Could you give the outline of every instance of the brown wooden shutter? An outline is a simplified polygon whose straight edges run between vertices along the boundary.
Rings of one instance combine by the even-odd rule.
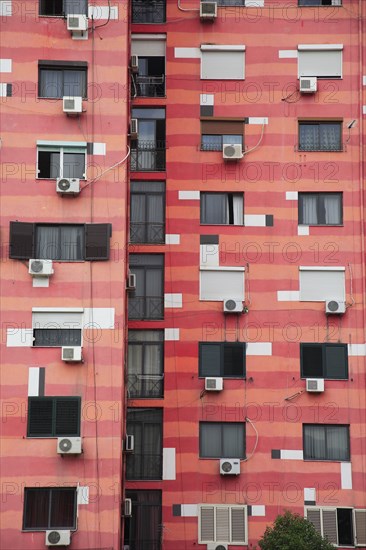
[[[214,523],[215,511],[214,506],[201,506],[200,511],[200,543],[215,542]]]
[[[356,546],[366,546],[366,509],[353,509],[354,519],[355,543]]]
[[[85,260],[109,260],[110,244],[110,239],[112,232],[112,228],[111,224],[86,224],[85,229]]]
[[[201,122],[201,135],[214,135],[235,134],[242,135],[244,130],[244,121],[217,120],[205,120]]]
[[[35,224],[23,222],[16,222],[10,221],[10,237],[9,258],[18,259],[27,259],[34,258],[34,234]]]

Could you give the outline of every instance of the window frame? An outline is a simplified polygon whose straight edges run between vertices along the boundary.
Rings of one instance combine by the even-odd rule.
[[[317,378],[328,380],[349,380],[348,344],[336,343],[300,343],[300,371],[302,379]],[[327,348],[335,348],[338,347],[343,347],[345,354],[345,363],[344,367],[345,371],[345,378],[339,378],[329,377],[327,372],[327,368],[331,368],[327,365],[327,361],[326,352]],[[314,375],[308,376],[304,374],[304,349],[313,347],[321,348],[322,352],[322,362],[321,366],[322,370],[322,375]]]
[[[200,191],[200,225],[217,225],[227,227],[225,226],[229,226],[243,227],[245,218],[244,217],[244,192],[212,192]],[[208,195],[224,195],[228,198],[231,197],[231,202],[233,211],[233,223],[228,223],[222,224],[218,222],[211,222],[203,221],[204,213],[204,208],[205,208],[203,203]],[[234,207],[233,205],[234,197],[239,197],[243,200],[241,201],[242,205],[242,213],[243,223],[237,224],[239,223],[234,223],[235,220]]]
[[[336,227],[343,226],[343,192],[298,192],[298,225],[305,225],[311,227],[329,227],[327,226]],[[340,218],[340,223],[313,223],[309,224],[303,221],[301,218],[302,215],[301,204],[303,200],[306,196],[315,196],[317,204],[316,203],[317,217],[319,220],[319,211],[321,207],[320,203],[325,197],[330,196],[336,196],[339,198]]]
[[[343,121],[338,119],[339,120],[298,120],[298,144],[297,146],[298,152],[307,152],[328,153],[337,153],[344,152],[344,146],[342,138],[343,137],[342,133],[343,127]],[[319,146],[321,146],[320,141],[320,131],[321,126],[333,125],[337,124],[340,129],[340,134],[339,149],[307,149],[301,147],[300,136],[300,126],[317,126],[319,129]]]
[[[77,531],[77,487],[24,487],[24,502],[23,513],[22,530],[28,532],[30,531],[35,532],[40,532],[48,530],[64,529],[72,531]],[[26,524],[27,507],[30,491],[40,493],[41,491],[49,494],[48,511],[48,525],[45,527],[27,527]],[[74,491],[73,514],[73,525],[71,526],[52,525],[51,521],[52,501],[54,493],[63,492],[68,492]]]
[[[198,504],[198,544],[212,544],[223,542],[232,545],[238,545],[240,546],[248,544],[248,506],[245,504],[241,505],[235,504],[209,504]],[[232,524],[233,526],[232,513],[233,509],[239,510],[242,509],[245,517],[244,521],[245,539],[241,541],[235,540],[233,542]],[[217,510],[228,509],[229,515],[229,523],[228,527],[230,540],[223,540],[217,536],[216,530],[217,520]],[[210,540],[202,536],[202,523],[203,525],[202,512],[204,509],[213,509],[214,518],[213,524],[214,540]]]
[[[55,181],[60,178],[67,177],[63,175],[64,169],[64,154],[70,153],[77,154],[84,154],[84,168],[83,177],[77,179],[83,181],[87,180],[87,146],[85,145],[51,145],[41,145],[37,144],[36,172],[36,180],[50,180]],[[59,174],[55,177],[45,177],[39,175],[41,171],[40,167],[39,154],[40,152],[59,153],[60,157]]]
[[[317,265],[319,266],[299,266],[299,302],[324,302],[330,299],[336,299],[344,302],[346,298],[346,276],[345,267],[327,267]],[[309,284],[309,274],[315,275],[315,274],[321,278],[315,282],[319,287],[311,287],[312,294],[309,298],[309,289],[308,287],[310,283],[314,284],[311,280]],[[326,284],[330,283],[331,279],[331,286],[338,289],[332,294],[333,290],[328,294],[328,287],[325,293],[324,288]],[[343,274],[339,275],[331,276],[332,273]],[[323,280],[327,274],[327,281]],[[321,274],[326,274],[322,278]],[[312,291],[315,288],[316,292]]]
[[[242,149],[244,148],[244,139],[242,134],[201,134],[201,139],[200,150],[210,152],[222,152],[224,144],[230,144],[234,145],[237,144],[241,145]],[[209,145],[211,144],[204,144],[204,138],[213,138],[215,137],[220,138],[220,144],[215,144]],[[238,143],[235,142],[236,138],[240,138],[240,140],[238,139]],[[235,138],[234,140],[231,138]]]
[[[126,469],[126,479],[129,481],[161,481],[163,478],[163,448],[164,426],[164,410],[160,407],[129,407],[127,410],[126,419],[127,433],[134,436],[134,453],[127,456]],[[146,434],[149,425],[159,425],[160,447],[160,451],[158,455],[147,454],[145,442],[148,438]],[[133,420],[129,419],[129,415],[139,411],[141,412],[152,411],[160,413],[155,419],[151,413],[149,419]],[[152,457],[159,457],[160,462],[156,467],[153,473],[158,475],[146,476],[142,476],[147,465],[153,461]],[[139,467],[132,467],[130,473],[129,468],[129,463],[134,464],[138,464],[137,457],[139,457]],[[139,427],[139,434],[136,434],[133,428],[134,425]],[[139,455],[137,448],[142,449]]]
[[[227,379],[246,379],[246,342],[199,342],[199,378],[216,377],[221,377]],[[220,365],[220,374],[208,374],[204,375],[202,374],[203,362],[203,347],[219,346],[220,346],[220,357],[219,361]],[[242,363],[241,367],[242,371],[242,375],[225,375],[225,348],[237,348],[242,350]]]
[[[297,78],[306,77],[304,78],[313,77],[322,80],[343,80],[343,44],[299,44],[297,48],[297,57],[298,61],[297,66]],[[319,60],[317,60],[318,66],[315,71],[306,69],[306,64],[309,64],[309,59],[300,57],[305,53],[311,52],[320,56],[332,52],[339,52],[340,56],[340,60],[337,60],[337,64],[340,61],[339,74],[333,74],[329,72],[329,65],[332,66],[332,61],[334,64],[334,60],[328,59],[326,61],[322,58],[319,71]],[[311,60],[311,67],[313,67],[315,63],[314,59]],[[325,72],[324,70],[324,66],[328,66]],[[323,72],[327,74],[320,74]]]
[[[164,396],[164,343],[165,345],[163,329],[146,329],[150,332],[159,333],[160,339],[148,341],[144,340],[130,340],[130,333],[132,332],[136,333],[141,332],[146,332],[143,330],[138,330],[132,329],[128,331],[128,353],[129,355],[130,346],[141,346],[141,365],[139,365],[139,371],[141,366],[142,376],[144,376],[145,368],[145,351],[146,347],[154,347],[158,348],[160,367],[161,390],[159,395],[150,395],[145,392],[141,392],[141,394],[131,394],[130,389],[129,376],[140,376],[131,370],[130,369],[130,363],[128,358],[127,363],[127,377],[128,375],[127,385],[129,398],[134,399],[162,399]],[[144,383],[142,378],[141,387],[143,389]],[[157,377],[158,375],[152,375]]]
[[[362,508],[355,508],[351,506],[334,506],[336,507],[328,506],[308,505],[304,507],[304,517],[313,524],[317,532],[321,534],[321,536],[325,538],[327,536],[326,529],[324,529],[324,523],[323,512],[331,512],[335,513],[336,531],[337,542],[332,543],[337,547],[364,547],[366,543],[366,539],[358,543],[359,538],[357,533],[358,527],[356,517],[358,513],[362,512],[364,516],[364,522],[366,522],[366,509]],[[339,533],[338,510],[351,510],[351,524],[353,539],[353,544],[346,544],[339,541]],[[320,531],[308,516],[308,511],[319,512],[319,521]]]
[[[134,244],[165,244],[166,226],[166,185],[165,181],[159,180],[151,180],[151,182],[143,180],[142,183],[158,183],[162,184],[162,191],[134,191],[133,188],[135,183],[141,183],[141,180],[131,180],[130,185],[130,242]],[[132,218],[132,196],[145,196],[144,213],[144,218],[147,219],[149,206],[149,197],[154,196],[158,196],[162,198],[163,205],[162,210],[162,221],[161,221],[163,236],[162,240],[156,241],[152,240],[148,240],[148,234],[149,226],[154,225],[153,222],[142,222],[145,224],[144,231],[144,235],[146,236],[146,240],[142,241],[136,240],[132,240],[131,233],[132,226],[140,222],[134,222]],[[159,224],[160,222],[154,222]]]
[[[246,422],[239,422],[203,421],[199,421],[199,459],[211,459],[234,458],[242,460],[246,458]],[[224,448],[223,433],[227,425],[234,425],[243,430],[243,433],[241,434],[243,443],[243,455],[234,457],[226,453]],[[218,436],[220,439],[220,454],[217,456],[208,456],[205,454],[203,454],[202,443],[202,433],[205,425],[216,425],[220,429],[220,433]]]
[[[50,397],[46,396],[28,396],[28,404],[27,427],[27,438],[36,439],[34,438],[45,439],[63,437],[80,437],[81,425],[81,397],[77,396],[54,396]],[[33,435],[30,431],[32,422],[31,419],[31,403],[36,402],[47,402],[47,401],[52,403],[52,429],[50,433],[46,434],[39,434]],[[77,422],[78,426],[78,430],[74,433],[62,434],[58,434],[56,430],[57,416],[57,403],[60,401],[78,403],[78,408],[77,412],[78,418]]]
[[[38,99],[61,99],[65,96],[69,96],[72,94],[65,93],[64,84],[64,71],[70,71],[83,73],[85,76],[84,88],[83,93],[81,97],[86,100],[88,96],[88,66],[87,62],[75,62],[63,61],[43,60],[38,61]],[[59,96],[55,96],[41,95],[42,87],[42,73],[48,70],[50,70],[62,72],[62,78],[63,80],[62,85],[63,91],[63,95]]]
[[[134,317],[130,316],[131,312],[129,308],[128,315],[129,320],[150,320],[157,321],[164,320],[165,308],[164,301],[165,287],[164,289],[165,279],[165,254],[133,253],[129,255],[134,257],[138,256],[142,257],[151,256],[157,256],[161,257],[161,264],[146,264],[134,265],[129,262],[129,268],[131,273],[135,273],[137,278],[136,268],[144,271],[143,274],[144,283],[143,294],[135,296],[138,289],[138,282],[136,286],[136,290],[132,293],[135,295],[129,297],[129,304],[135,300],[137,304],[137,309],[139,310],[138,302],[142,302],[142,316]],[[149,270],[160,270],[161,295],[157,296],[147,296],[146,291],[146,283]],[[161,312],[158,316],[151,316],[150,310],[155,308],[151,306],[154,304],[148,300],[150,298],[160,300]],[[156,311],[160,312],[159,307]]]
[[[302,427],[303,435],[303,457],[304,461],[313,462],[327,462],[348,463],[351,461],[350,440],[350,424],[326,424],[308,423],[304,423]],[[327,444],[327,428],[343,428],[346,427],[348,432],[347,445],[347,449],[346,449],[348,457],[347,459],[336,459],[329,456],[329,450]],[[306,455],[306,448],[305,441],[306,443],[305,433],[307,427],[313,427],[313,426],[324,429],[324,435],[325,457],[321,458],[313,458]]]
[[[301,7],[311,7],[309,8],[316,7],[342,7],[342,0],[340,0],[341,4],[337,5],[337,4],[323,4],[321,3],[325,0],[311,0],[313,1],[317,1],[320,3],[316,4],[301,4],[302,1],[307,1],[305,0],[298,0],[298,6]],[[332,2],[334,0],[328,0]]]
[[[146,542],[149,546],[147,547],[156,550],[161,550],[162,522],[162,491],[154,489],[127,489],[125,497],[132,499],[132,515],[124,519],[125,524],[123,548],[128,547],[141,548],[146,548]],[[153,541],[151,538],[150,529],[155,535]],[[151,502],[151,496],[156,497],[156,502]],[[146,530],[141,528],[141,525],[148,526]]]
[[[65,11],[64,10],[64,0],[62,0],[63,12],[59,14],[47,14],[41,13],[42,4],[42,0],[40,1],[39,2],[39,8],[38,13],[39,17],[50,17],[65,18],[66,14],[67,15]],[[88,6],[89,8],[88,0],[86,0],[86,9],[85,13],[82,14],[84,15],[88,15]]]

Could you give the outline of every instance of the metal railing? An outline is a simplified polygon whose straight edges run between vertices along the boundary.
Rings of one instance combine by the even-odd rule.
[[[163,244],[165,241],[165,223],[149,222],[131,222],[130,227],[130,243],[150,243]]]
[[[144,76],[136,75],[136,93],[137,97],[164,97],[165,93],[165,75],[157,76]]]
[[[130,296],[128,302],[128,316],[130,320],[142,320],[147,319],[156,320],[156,319],[160,320],[164,318],[164,301],[163,297],[153,296],[155,297],[145,296],[137,296],[139,297]]]
[[[129,374],[128,377],[128,394],[129,398],[158,398],[163,396],[163,381],[164,375],[162,374],[155,375]]]
[[[140,141],[131,146],[130,161],[131,171],[164,171],[166,162],[166,141],[155,141],[149,140],[147,141]]]
[[[166,19],[166,5],[165,1],[153,0],[133,0],[132,5],[132,23],[164,23]]]
[[[162,454],[146,454],[148,453],[140,454],[135,452],[127,457],[126,470],[126,478],[129,480],[158,480],[162,478]]]

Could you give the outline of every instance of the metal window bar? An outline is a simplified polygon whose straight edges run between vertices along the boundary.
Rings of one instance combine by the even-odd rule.
[[[130,227],[130,241],[133,243],[165,243],[165,223],[145,222],[131,222]]]
[[[165,75],[157,76],[143,76],[137,75],[136,80],[136,86],[137,96],[142,97],[164,97],[165,93]]]
[[[159,319],[160,320],[164,318],[164,298],[159,296],[131,296],[129,299],[128,304],[129,320],[155,319]]]
[[[130,161],[131,171],[165,171],[166,147],[166,141],[140,141],[131,147]]]
[[[158,375],[143,375],[130,374],[128,377],[128,394],[130,398],[135,398],[139,397],[146,398],[158,398],[163,396],[163,382],[164,374]]]
[[[164,23],[166,19],[166,5],[165,1],[153,0],[134,0],[132,3],[132,23]]]

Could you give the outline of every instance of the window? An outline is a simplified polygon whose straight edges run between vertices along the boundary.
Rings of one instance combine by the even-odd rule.
[[[200,224],[243,225],[243,193],[210,193],[200,192]]]
[[[63,16],[69,14],[87,14],[87,10],[88,4],[87,0],[40,0],[39,5],[39,14],[49,16]]]
[[[339,380],[344,379],[348,379],[348,355],[347,344],[324,344],[300,343],[301,365],[301,377],[306,378],[319,378]]]
[[[362,509],[324,507],[323,507],[310,506],[305,508],[305,515],[309,521],[313,524],[315,528],[324,538],[328,538],[329,541],[337,546],[362,546],[366,545],[366,510]]]
[[[306,44],[298,46],[298,77],[314,77],[332,79],[337,79],[342,78],[342,56],[343,44]]]
[[[200,422],[199,430],[200,446],[200,458],[245,458],[245,423],[233,422]]]
[[[82,342],[83,310],[72,310],[68,311],[37,308],[33,308],[32,312],[33,346],[40,347],[82,346]]]
[[[298,198],[298,214],[299,224],[310,225],[341,225],[343,220],[342,213],[343,213],[342,198],[342,193],[299,193]]]
[[[201,79],[230,80],[243,80],[245,77],[245,46],[241,45],[201,45]]]
[[[204,377],[209,377],[242,378],[245,376],[245,360],[246,344],[235,342],[215,343],[199,342],[199,376]]]
[[[38,144],[37,151],[37,179],[44,179],[71,178],[86,179],[86,146],[74,146],[42,145]]]
[[[338,461],[350,461],[350,448],[349,425],[329,425],[303,424],[303,438],[304,460],[311,460]]]
[[[163,396],[164,358],[164,332],[159,330],[129,330],[128,335],[128,396],[131,398],[159,398]]]
[[[77,491],[76,487],[63,488],[50,487],[52,488],[24,488],[24,505],[23,530],[39,531],[51,529],[76,529]]]
[[[64,96],[77,96],[86,98],[87,94],[87,63],[80,62],[76,63],[72,62],[52,61],[39,61],[39,79],[38,96],[44,98],[61,98]]]
[[[138,137],[137,142],[132,145],[131,150],[131,171],[165,171],[165,166],[166,134],[165,109],[161,108],[136,108],[132,110],[132,118],[138,118]]]
[[[230,145],[238,144],[243,145],[244,120],[226,121],[213,119],[209,120],[201,120],[201,150],[208,151],[223,151],[223,144],[232,144]]]
[[[299,122],[299,151],[342,151],[342,141],[341,137],[342,133],[342,122],[315,122],[317,121],[307,122]]]
[[[299,6],[341,6],[342,4],[342,0],[298,0],[299,4]]]
[[[28,428],[27,437],[45,437],[80,436],[80,421],[81,397],[28,397]]]
[[[244,545],[248,544],[247,510],[247,506],[231,505],[206,505],[198,505],[199,539],[199,544],[208,544],[212,542],[221,542],[238,545]]]
[[[110,240],[112,229],[111,224],[84,224],[79,225],[65,224],[39,224],[23,222],[10,222],[10,240],[9,257],[15,259],[28,259],[32,258],[56,260],[60,261],[109,260]]]
[[[131,181],[130,216],[130,241],[133,243],[150,243],[163,244],[165,241],[165,186],[164,182],[148,181]]]
[[[166,8],[166,4],[165,0],[132,0],[132,23],[164,23],[166,20],[166,16],[165,12]]]
[[[218,0],[218,6],[245,6],[245,0]]]
[[[220,267],[205,267],[201,266],[200,271],[200,300],[215,301],[221,301],[229,299],[240,301],[244,301],[244,268]]]
[[[157,480],[162,479],[162,409],[154,408],[145,408],[141,409],[136,408],[127,410],[127,433],[134,436],[134,453],[127,456],[126,473],[127,480]]]
[[[162,530],[162,498],[161,491],[157,490],[126,490],[126,497],[132,499],[132,516],[129,518],[125,518],[124,531],[124,548],[131,550],[161,550]]]
[[[129,295],[128,303],[129,319],[149,319],[154,320],[163,319],[164,315],[164,256],[161,254],[130,254],[130,271],[136,275],[136,290]]]
[[[300,270],[299,274],[300,280],[300,301],[318,301],[323,302],[327,300],[334,300],[345,301],[345,267],[329,267],[307,266],[300,266]]]

